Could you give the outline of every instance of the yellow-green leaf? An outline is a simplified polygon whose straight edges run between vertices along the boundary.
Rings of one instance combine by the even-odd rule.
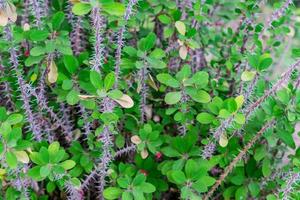
[[[180,21],[176,21],[175,24],[175,26],[177,30],[181,35],[185,35],[186,31],[186,27],[184,23]]]

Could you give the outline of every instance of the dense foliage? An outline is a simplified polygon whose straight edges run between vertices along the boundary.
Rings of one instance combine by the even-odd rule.
[[[300,155],[296,125],[300,118],[300,78],[298,70],[300,63],[300,48],[296,48],[299,41],[299,10],[292,0],[271,1],[249,0],[127,0],[123,1],[103,0],[0,0],[0,138],[0,168],[1,190],[0,199],[69,199],[73,200],[94,199],[117,199],[128,200],[159,199],[187,199],[192,200],[205,199],[300,199],[298,184],[300,180]]]

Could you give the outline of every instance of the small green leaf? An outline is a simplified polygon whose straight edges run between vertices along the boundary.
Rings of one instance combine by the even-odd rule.
[[[256,74],[256,72],[254,71],[244,71],[241,76],[241,80],[247,82],[245,81],[249,81],[253,80]]]
[[[49,167],[46,165],[44,167],[43,165],[40,169],[40,176],[43,177],[47,177],[50,173],[51,172]]]
[[[244,124],[246,120],[244,115],[241,113],[236,113],[234,119],[235,122],[242,125]]]
[[[185,35],[186,31],[186,27],[184,23],[180,21],[176,21],[175,24],[175,26],[177,30],[181,35]]]
[[[100,89],[102,88],[102,82],[100,74],[96,71],[92,70],[91,72],[90,70],[90,79],[92,84],[95,88]]]
[[[173,21],[171,19],[168,15],[162,14],[158,16],[159,21],[163,23],[164,24],[169,24]]]
[[[44,30],[39,30],[33,29],[35,30],[31,30],[30,33],[30,39],[34,41],[43,41],[48,38],[49,34],[50,33]]]
[[[203,90],[199,90],[189,87],[185,89],[187,90],[186,91],[189,96],[195,101],[201,103],[206,103],[210,102],[211,98],[209,94],[205,91]]]
[[[70,55],[64,55],[63,60],[65,66],[68,71],[72,74],[75,72],[76,72],[76,71],[79,66],[79,64],[77,60],[74,56]]]
[[[123,16],[125,11],[125,7],[122,3],[116,2],[112,2],[108,3],[103,3],[102,6],[103,11],[104,11],[111,15],[119,16]]]
[[[253,197],[255,197],[259,194],[260,190],[260,185],[256,182],[251,182],[248,186],[250,192]]]
[[[300,57],[300,48],[296,49],[294,49],[296,48],[292,49],[292,56],[296,58]]]
[[[20,114],[12,114],[7,118],[6,122],[11,125],[17,124],[23,121],[23,116]]]
[[[115,187],[110,187],[106,188],[103,192],[104,199],[105,198],[109,200],[118,199],[122,194],[123,190],[119,188]]]
[[[139,49],[143,51],[148,51],[154,47],[155,45],[156,40],[156,36],[155,34],[151,32],[151,33],[148,34],[147,37],[141,39],[138,44]]]
[[[107,91],[113,87],[115,80],[115,76],[113,72],[112,72],[107,75],[106,76],[104,80],[104,87],[106,91]]]
[[[180,87],[180,83],[174,78],[170,75],[166,73],[160,73],[162,74],[158,74],[156,77],[158,81],[166,85],[174,88],[178,88]]]
[[[170,105],[172,105],[178,103],[180,101],[182,94],[181,96],[181,92],[170,92],[166,94],[165,98],[165,102]]]
[[[66,170],[72,169],[76,164],[73,160],[67,160],[65,161],[61,163],[60,162],[60,166],[64,168]]]
[[[52,26],[54,30],[58,30],[61,26],[61,25],[63,22],[65,18],[65,14],[63,12],[59,11],[60,12],[57,12],[53,15],[52,20]]]
[[[44,54],[45,52],[45,48],[40,46],[35,46],[37,47],[33,47],[30,51],[30,55],[33,56],[39,56]]]
[[[68,94],[66,98],[67,99],[67,103],[70,105],[74,105],[78,103],[80,99],[79,96],[79,92],[78,92],[75,90],[71,90]]]
[[[271,169],[271,163],[269,158],[264,158],[262,166],[262,172],[264,176],[265,177],[266,177],[270,176],[272,172]]]
[[[142,183],[140,187],[144,194],[145,193],[152,193],[156,191],[156,190],[155,186],[149,183],[143,182],[145,183]]]
[[[174,171],[170,171],[168,174],[168,176],[170,180],[171,181],[175,183],[180,185],[184,183],[186,180],[185,174],[181,171],[177,170],[172,170]]]
[[[88,3],[77,3],[73,6],[72,11],[75,15],[77,15],[81,16],[86,14],[90,12],[92,8],[90,4]]]
[[[13,169],[17,167],[17,157],[11,152],[7,152],[6,155],[6,161],[9,167]]]
[[[203,124],[209,124],[216,118],[211,114],[207,113],[203,112],[203,113],[198,114],[196,118],[197,120],[198,121]]]
[[[258,70],[262,71],[266,69],[271,65],[273,61],[270,55],[271,54],[264,54],[260,56],[259,61],[259,65]]]
[[[72,81],[67,79],[63,81],[62,85],[62,89],[64,90],[68,90],[72,89],[73,85]]]

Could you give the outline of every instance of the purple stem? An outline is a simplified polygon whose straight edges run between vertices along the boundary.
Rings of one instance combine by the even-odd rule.
[[[38,123],[36,123],[33,112],[31,108],[30,101],[30,94],[28,90],[27,92],[26,84],[22,76],[22,73],[20,69],[18,69],[19,64],[18,59],[17,52],[14,46],[9,48],[10,54],[10,60],[12,64],[12,68],[15,72],[17,77],[17,80],[21,94],[21,98],[23,102],[23,108],[24,108],[28,123],[29,123],[31,131],[32,131],[36,140],[40,141],[42,138],[42,132],[41,128]],[[6,35],[6,38],[12,45],[13,41],[13,35],[11,29],[11,25],[7,25],[4,30]]]

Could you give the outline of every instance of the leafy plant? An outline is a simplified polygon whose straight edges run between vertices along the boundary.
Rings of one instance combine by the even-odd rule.
[[[126,200],[159,199],[268,199],[299,199],[299,176],[300,157],[298,141],[298,123],[300,118],[299,37],[299,2],[290,0],[279,1],[197,0],[174,1],[170,0],[121,1],[107,0],[55,0],[51,1],[27,0],[1,0],[0,5],[0,161],[1,197],[8,200],[23,199],[122,199]]]

